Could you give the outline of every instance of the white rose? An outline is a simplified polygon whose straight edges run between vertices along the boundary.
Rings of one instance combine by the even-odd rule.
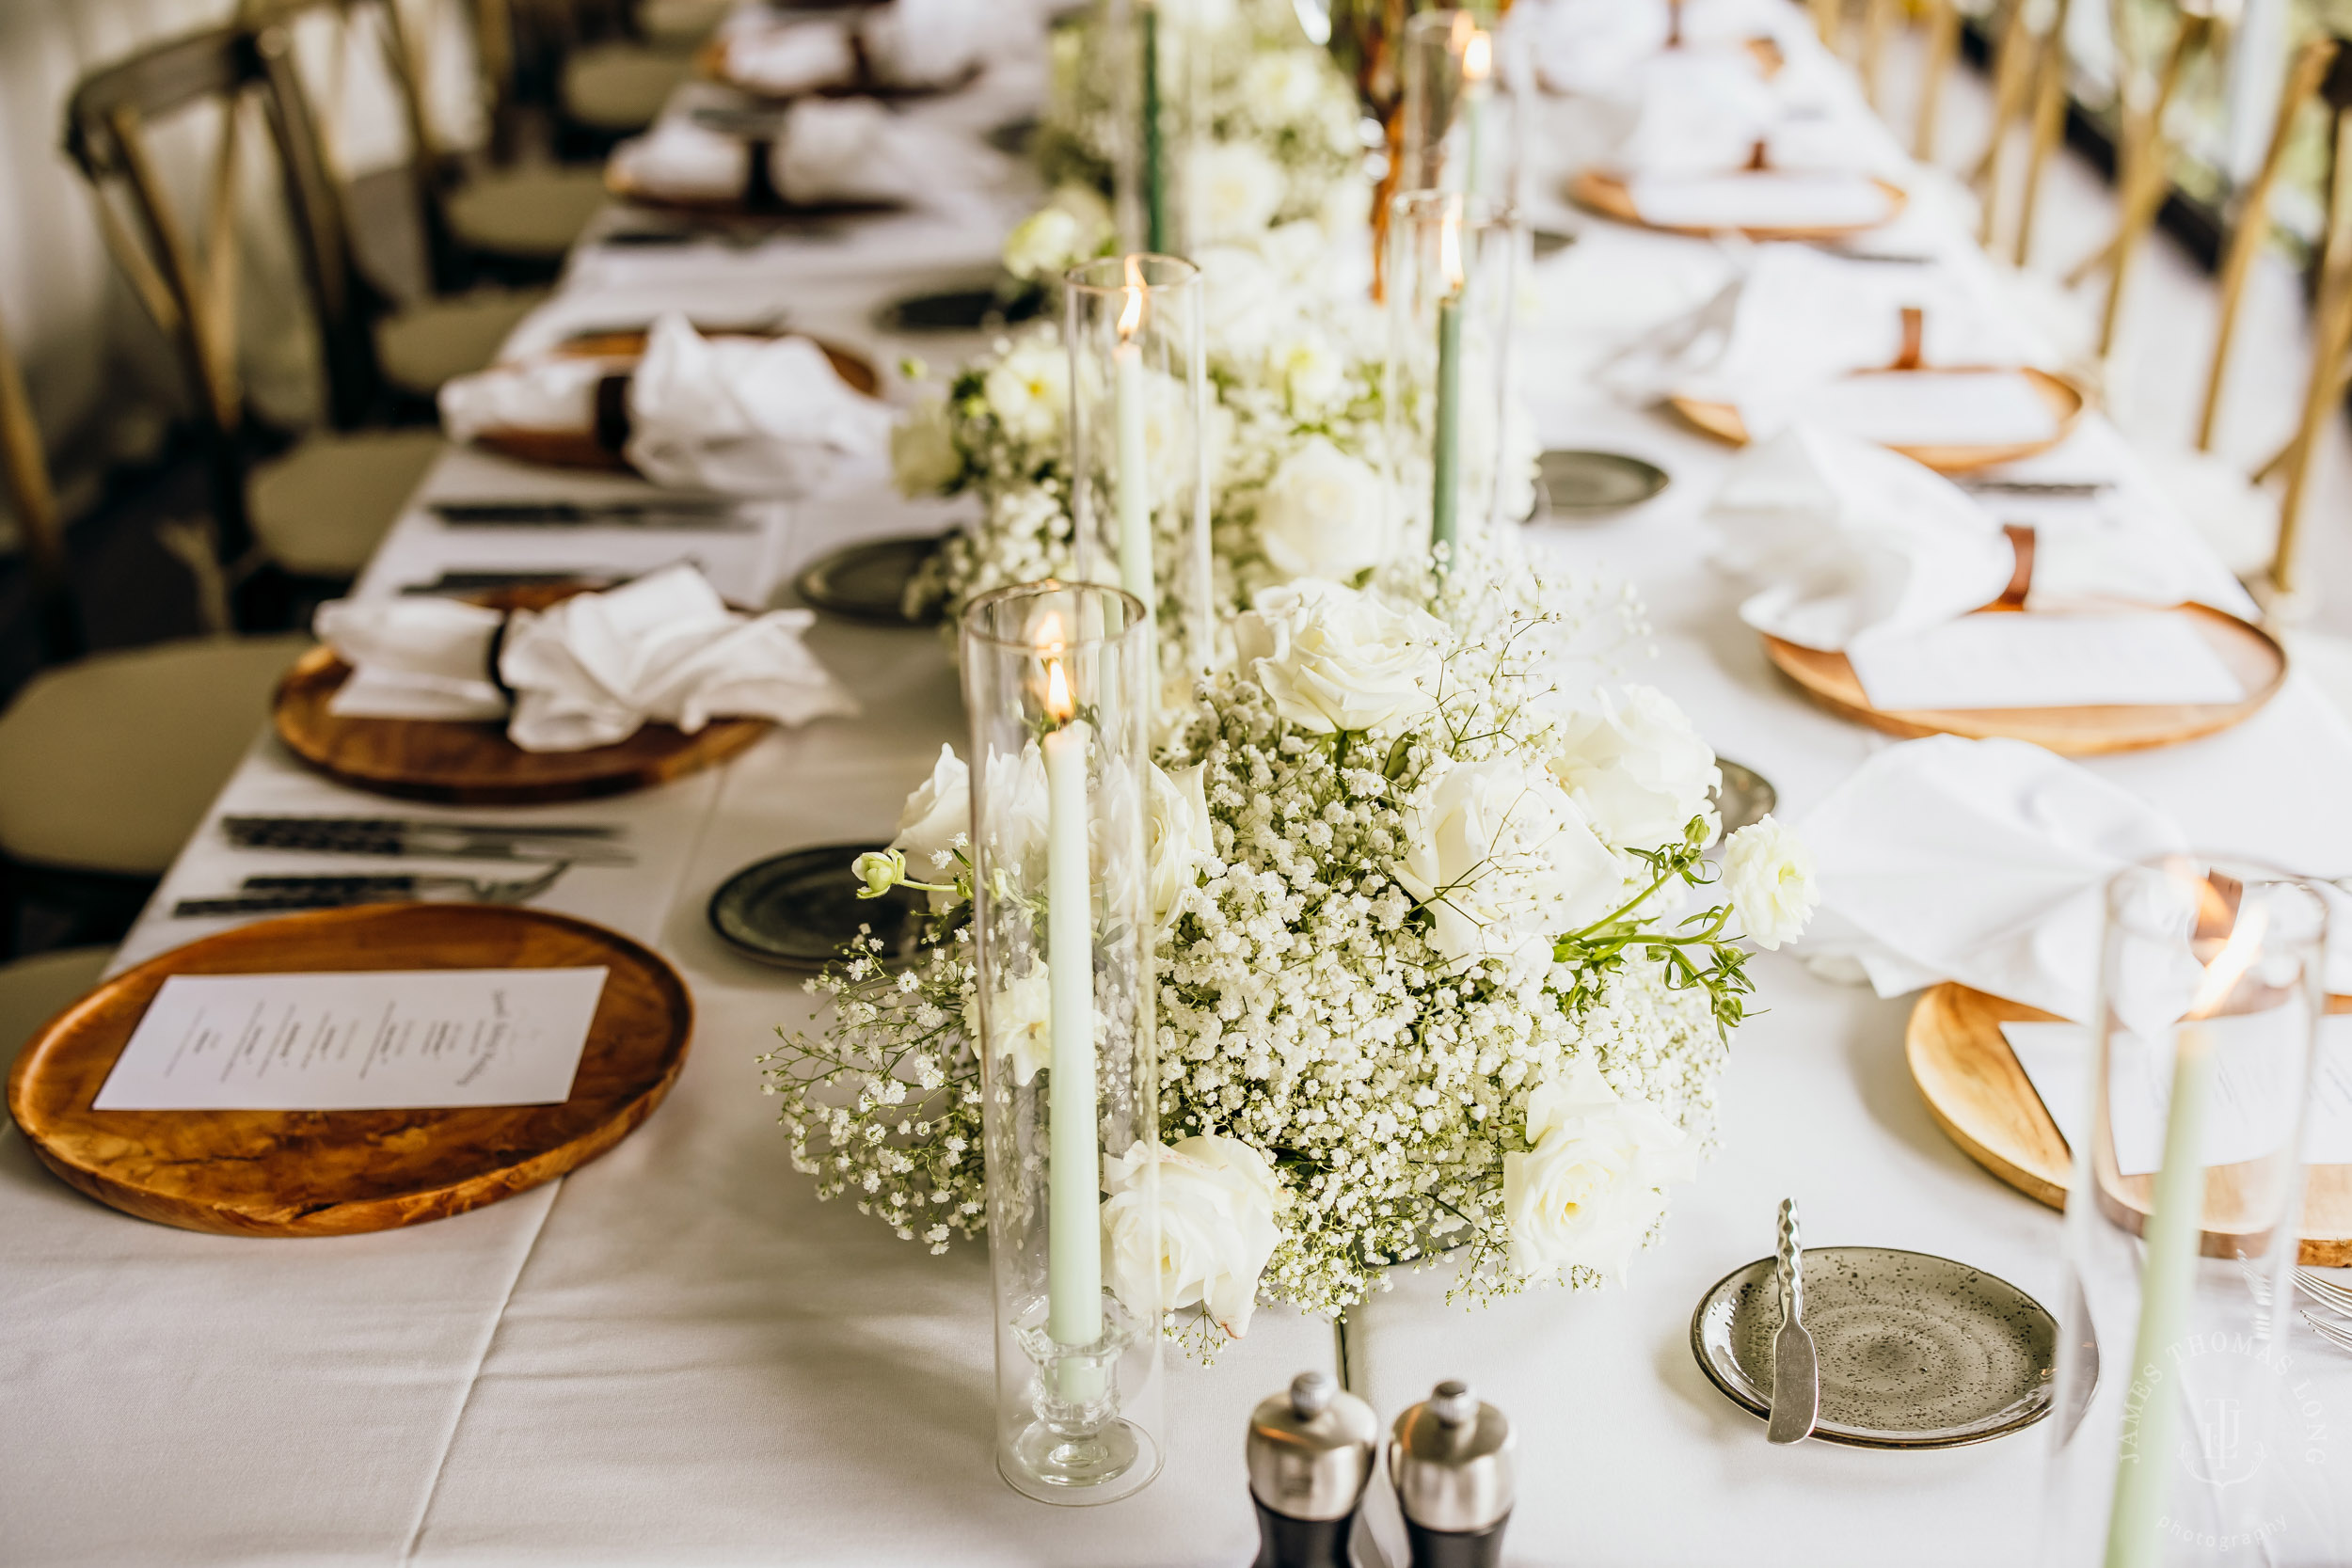
[[[1531,1092],[1528,1102],[1525,1152],[1505,1152],[1503,1165],[1503,1197],[1514,1267],[1529,1278],[1549,1276],[1576,1264],[1622,1279],[1629,1259],[1665,1212],[1664,1184],[1693,1179],[1697,1157],[1687,1136],[1647,1101],[1621,1100],[1589,1063],[1580,1062],[1565,1082],[1546,1082]]]
[[[1265,123],[1284,123],[1299,119],[1316,105],[1323,85],[1315,55],[1306,50],[1291,49],[1263,53],[1250,62],[1244,75],[1244,98],[1255,118]]]
[[[1614,695],[1602,691],[1597,710],[1573,714],[1561,722],[1549,768],[1606,841],[1619,847],[1650,847],[1679,841],[1692,818],[1711,812],[1708,795],[1720,780],[1714,754],[1677,705],[1655,688],[1634,685]]]
[[[970,793],[968,769],[950,746],[944,744],[930,778],[907,798],[898,819],[897,833],[887,847],[905,853],[913,879],[929,882],[951,880],[952,857],[959,839],[968,839]],[[928,895],[935,912],[953,903],[952,895],[933,893]]]
[[[1036,335],[1022,341],[987,372],[981,387],[986,404],[1009,436],[1021,441],[1042,443],[1059,437],[1068,404],[1068,357],[1059,342],[1050,335]]]
[[[1040,1071],[1051,1065],[1053,1011],[1050,973],[1046,960],[1038,958],[1029,971],[995,992],[986,1010],[986,1058],[989,1062],[1010,1061],[1016,1085],[1026,1086]],[[978,1011],[979,992],[976,990],[966,1003],[964,1023],[967,1038],[977,1042],[983,1038]]]
[[[1261,495],[1256,509],[1261,546],[1269,563],[1288,577],[1344,579],[1385,562],[1392,552],[1391,525],[1380,479],[1367,464],[1342,451],[1326,437],[1311,437],[1284,458]]]
[[[1523,978],[1549,966],[1557,939],[1606,915],[1613,906],[1625,879],[1617,860],[1591,831],[1574,801],[1546,774],[1508,755],[1450,766],[1422,798],[1408,803],[1403,815],[1406,854],[1391,867],[1396,879],[1433,916],[1431,942],[1450,959],[1499,958]]]
[[[1263,355],[1277,327],[1291,311],[1279,277],[1263,256],[1245,245],[1222,245],[1202,247],[1194,258],[1202,275],[1207,334],[1214,352],[1225,357],[1249,361]]]
[[[1056,279],[1089,253],[1083,226],[1075,214],[1059,206],[1048,205],[1038,210],[1014,227],[1005,241],[1000,259],[1006,273],[1028,282]]]
[[[1138,1142],[1125,1158],[1104,1158],[1106,1199],[1102,1206],[1106,1273],[1121,1301],[1141,1319],[1200,1304],[1230,1337],[1245,1336],[1254,1308],[1260,1277],[1280,1236],[1275,1217],[1282,1194],[1272,1168],[1256,1149],[1235,1139],[1199,1133],[1155,1150]],[[1147,1228],[1145,1182],[1156,1159],[1158,1174],[1158,1258],[1152,1258]]]
[[[941,493],[962,474],[963,458],[955,442],[944,400],[934,398],[918,404],[893,429],[890,440],[890,456],[895,483],[903,495],[914,497]]]
[[[1279,211],[1287,186],[1281,168],[1260,147],[1248,142],[1216,143],[1194,154],[1192,192],[1200,203],[1199,225],[1205,242],[1252,238],[1266,230]]]
[[[1724,880],[1743,935],[1759,947],[1772,950],[1801,935],[1818,901],[1812,852],[1796,832],[1769,816],[1731,835],[1724,853]]]
[[[1200,863],[1210,852],[1214,843],[1204,784],[1205,764],[1169,773],[1153,764],[1151,768],[1146,822],[1146,846],[1150,899],[1153,917],[1165,927],[1184,911],[1197,886]]]
[[[988,820],[980,825],[976,865],[983,861],[992,878],[999,868],[1019,887],[1041,883],[1044,870],[1039,864],[1048,835],[1049,793],[1040,744],[1032,738],[1018,756],[992,749],[985,765],[986,798],[990,802]]]
[[[1391,609],[1367,595],[1322,579],[1303,578],[1290,584],[1260,590],[1234,626],[1237,656],[1267,691],[1281,718],[1311,733],[1364,732],[1417,717],[1435,706],[1446,628],[1423,610]]]
[[[1300,329],[1278,339],[1266,355],[1269,380],[1285,393],[1294,411],[1304,417],[1326,411],[1341,400],[1347,388],[1347,359],[1327,332],[1307,328],[1301,324]]]

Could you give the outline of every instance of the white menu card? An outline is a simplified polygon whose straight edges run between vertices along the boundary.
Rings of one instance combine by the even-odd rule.
[[[2214,1044],[2214,1071],[2203,1132],[2203,1164],[2223,1164],[2262,1158],[2279,1148],[2286,1136],[2277,1112],[2292,1101],[2278,1081],[2297,1053],[2276,1032],[2295,1022],[2280,1012],[2217,1018],[2200,1024]],[[2002,1033],[2060,1133],[2076,1148],[2090,1132],[2090,1032],[2073,1022],[2011,1021],[2001,1023]],[[2109,1113],[2119,1168],[2127,1177],[2159,1170],[2169,1110],[2169,1056],[2135,1036],[2121,1036],[2110,1083]],[[2320,1022],[2305,1148],[2312,1164],[2352,1164],[2352,1015],[2328,1015]]]
[[[1873,706],[1893,711],[2108,705],[2235,704],[2246,696],[2240,681],[2184,615],[2161,610],[2109,613],[1988,613],[1968,615],[1915,633],[1861,638],[1846,650],[1850,664]]]
[[[561,1103],[567,1098],[609,971],[596,968],[174,975],[167,980],[135,1029],[92,1105],[97,1111],[226,1110],[333,1111]]]

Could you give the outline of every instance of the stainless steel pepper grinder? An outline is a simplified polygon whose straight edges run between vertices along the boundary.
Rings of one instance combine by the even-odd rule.
[[[1465,1382],[1448,1381],[1438,1384],[1430,1399],[1399,1416],[1388,1449],[1389,1471],[1406,1523],[1412,1568],[1500,1568],[1504,1529],[1516,1497],[1516,1437],[1508,1418],[1493,1405],[1482,1403]]]
[[[1331,1374],[1311,1370],[1295,1377],[1288,1390],[1261,1402],[1253,1413],[1248,1439],[1248,1470],[1262,1539],[1254,1568],[1348,1568],[1350,1536],[1364,1488],[1374,1473],[1378,1437],[1377,1417],[1366,1402],[1342,1390]]]

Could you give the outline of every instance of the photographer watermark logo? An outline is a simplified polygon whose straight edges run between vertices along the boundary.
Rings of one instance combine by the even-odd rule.
[[[2195,1438],[2182,1442],[2178,1451],[2181,1464],[2195,1479],[2217,1488],[2227,1488],[2251,1480],[2268,1456],[2269,1444],[2246,1439],[2244,1400],[2223,1396],[2201,1401],[2195,1406]]]

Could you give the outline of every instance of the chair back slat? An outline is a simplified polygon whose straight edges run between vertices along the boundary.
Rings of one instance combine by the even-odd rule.
[[[4,479],[38,601],[43,655],[50,659],[66,659],[86,651],[82,629],[71,594],[57,505],[45,451],[29,396],[4,325],[0,322],[0,479]]]

